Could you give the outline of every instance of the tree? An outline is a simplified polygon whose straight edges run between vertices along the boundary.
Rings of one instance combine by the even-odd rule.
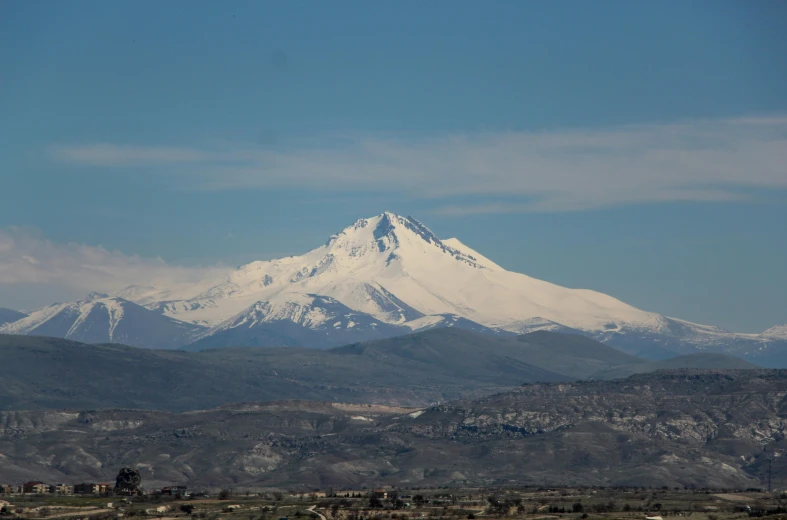
[[[142,494],[141,481],[142,481],[140,472],[134,468],[126,467],[120,468],[120,470],[116,478],[116,482],[113,491],[115,495],[138,496]],[[110,492],[108,488],[106,492],[108,496]]]
[[[500,516],[504,515],[509,511],[511,504],[507,501],[499,501],[496,496],[491,495],[487,497],[488,505],[488,511],[492,514],[496,514]]]
[[[180,506],[180,510],[185,513],[189,515],[193,514],[194,506],[191,504],[181,504]]]
[[[230,491],[226,489],[222,489],[219,493],[218,495],[218,499],[221,500],[227,500],[230,496]]]

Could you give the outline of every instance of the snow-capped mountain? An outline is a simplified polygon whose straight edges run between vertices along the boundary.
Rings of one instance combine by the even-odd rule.
[[[514,336],[518,334],[509,331],[487,327],[454,314],[438,314],[436,315],[428,315],[410,322],[406,324],[410,329],[420,331],[441,328],[452,328],[461,329],[483,334],[489,334],[499,336]]]
[[[763,332],[762,335],[769,338],[787,340],[787,324],[781,325],[770,328]]]
[[[150,348],[174,348],[190,342],[202,327],[176,320],[159,314],[126,300],[97,293],[91,293],[86,300],[75,302],[54,304],[39,310],[14,322],[3,325],[0,329],[0,333],[36,335],[61,337],[89,343],[112,342]]]
[[[293,295],[287,299],[275,299],[271,301],[257,302],[245,310],[201,334],[197,341],[188,347],[189,351],[231,345],[257,346],[298,346],[322,348],[401,335],[411,332],[408,327],[386,323],[368,314],[356,311],[330,297],[311,294]]]
[[[299,346],[317,348],[324,348],[409,334],[415,330],[455,327],[481,333],[497,335],[513,335],[513,333],[489,328],[461,317],[452,314],[420,316],[401,325],[384,322],[369,314],[353,310],[331,297],[308,294],[304,295],[288,295],[287,299],[275,298],[271,301],[257,302],[242,312],[200,334],[195,342],[188,346],[187,350],[200,350],[231,345],[256,346]]]
[[[591,290],[569,289],[506,270],[454,239],[442,241],[418,221],[389,213],[359,220],[317,248],[304,255],[268,261],[253,262],[232,271],[225,279],[176,290],[137,292],[135,301],[171,317],[190,322],[214,325],[244,310],[258,301],[285,301],[308,294],[328,296],[354,310],[369,314],[386,323],[404,324],[426,315],[454,314],[489,327],[517,332],[521,329],[529,329],[534,317],[582,330],[605,331],[626,325],[653,328],[661,326],[661,317],[635,308],[609,296]]]
[[[220,328],[219,323],[234,316],[241,316],[259,302],[267,302],[270,309],[280,309],[314,295],[329,297],[361,315],[369,315],[382,324],[402,326],[415,330],[452,323],[444,316],[456,316],[488,330],[523,333],[541,330],[580,332],[641,355],[658,358],[699,350],[743,350],[752,355],[760,355],[778,339],[758,335],[737,334],[640,310],[605,294],[590,290],[566,288],[504,269],[456,239],[441,240],[417,220],[389,213],[359,220],[305,255],[248,264],[228,274],[225,279],[205,282],[191,287],[169,288],[163,293],[136,290],[138,301],[170,317]]]
[[[441,240],[416,219],[387,213],[359,220],[307,254],[267,261],[256,261],[227,272],[224,276],[173,287],[132,286],[113,295],[117,301],[132,300],[174,327],[183,321],[191,325],[179,341],[167,344],[173,347],[201,325],[208,328],[196,334],[197,342],[189,349],[234,345],[280,345],[325,346],[395,335],[428,328],[451,326],[498,334],[532,332],[538,330],[581,333],[641,356],[659,358],[699,351],[729,352],[755,359],[783,359],[787,365],[787,336],[779,326],[763,334],[737,334],[644,311],[597,291],[567,288],[506,270],[454,238]],[[53,313],[50,307],[3,328],[6,332],[36,330],[17,324],[36,321],[39,314]],[[112,338],[110,318],[104,325]],[[145,346],[162,345],[163,339]]]
[[[657,358],[698,350],[737,350],[743,347],[757,353],[770,346],[778,337],[737,334],[640,310],[610,296],[591,290],[567,288],[506,270],[454,238],[442,240],[417,220],[389,213],[359,220],[305,255],[247,264],[229,273],[223,278],[175,288],[131,288],[121,294],[169,317],[211,327],[208,336],[256,322],[248,316],[261,312],[269,317],[255,323],[301,323],[287,314],[286,309],[297,309],[298,316],[315,303],[309,300],[316,295],[329,298],[361,316],[370,316],[376,323],[406,327],[415,330],[454,323],[445,316],[455,316],[487,330],[521,333],[543,330],[583,333],[624,349]],[[311,330],[319,330],[325,323],[299,324]]]

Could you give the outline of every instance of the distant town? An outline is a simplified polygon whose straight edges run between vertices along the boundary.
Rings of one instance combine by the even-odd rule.
[[[8,484],[0,484],[0,495],[52,495],[69,496],[74,495],[107,496],[131,494],[128,492],[117,492],[115,483],[101,482],[83,482],[75,485],[61,483],[51,484],[40,481],[30,481],[20,485]],[[149,491],[149,494],[159,493],[162,495],[187,497],[187,486],[169,486]]]
[[[451,520],[497,519],[568,520],[664,520],[668,516],[693,516],[692,520],[742,520],[746,518],[771,517],[775,520],[787,519],[787,493],[766,491],[762,489],[694,489],[688,486],[662,487],[548,487],[403,488],[389,487],[339,491],[332,488],[308,491],[259,490],[226,488],[218,492],[190,491],[186,486],[178,484],[143,490],[140,472],[133,468],[121,468],[114,484],[107,482],[83,482],[76,484],[50,484],[40,481],[0,485],[0,520],[117,520],[135,517],[168,520]]]

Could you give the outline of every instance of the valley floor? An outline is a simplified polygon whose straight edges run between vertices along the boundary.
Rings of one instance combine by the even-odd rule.
[[[274,520],[298,518],[320,520],[401,520],[422,518],[443,519],[503,518],[584,520],[664,518],[670,516],[690,517],[694,520],[730,520],[764,516],[775,519],[787,517],[787,495],[756,490],[697,490],[673,488],[521,488],[509,486],[492,488],[388,488],[380,491],[331,489],[293,494],[261,489],[226,489],[209,496],[169,497],[153,494],[128,499],[119,497],[69,497],[25,495],[0,496],[1,517],[19,520],[36,520],[64,518],[83,518],[93,520],[112,520],[123,517],[154,517],[159,519]]]

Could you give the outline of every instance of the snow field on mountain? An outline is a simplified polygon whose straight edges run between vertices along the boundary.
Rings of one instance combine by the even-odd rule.
[[[640,339],[676,349],[718,347],[737,341],[749,344],[787,340],[787,326],[774,327],[763,334],[737,334],[640,310],[612,297],[592,290],[567,288],[507,270],[455,239],[441,240],[416,219],[385,213],[359,220],[307,254],[266,261],[256,261],[205,280],[168,287],[131,286],[111,296],[93,294],[83,301],[51,305],[0,328],[0,332],[16,334],[45,334],[101,341],[115,341],[120,329],[122,339],[167,344],[156,335],[171,334],[178,338],[176,343],[209,337],[232,329],[245,330],[244,335],[226,341],[252,341],[255,336],[248,330],[276,325],[279,337],[301,334],[288,326],[333,335],[334,342],[353,338],[336,334],[341,330],[363,330],[366,334],[393,335],[440,326],[460,326],[492,333],[503,331],[522,333],[543,330],[582,332],[603,341],[618,338]],[[319,337],[313,335],[292,340],[318,342]]]

